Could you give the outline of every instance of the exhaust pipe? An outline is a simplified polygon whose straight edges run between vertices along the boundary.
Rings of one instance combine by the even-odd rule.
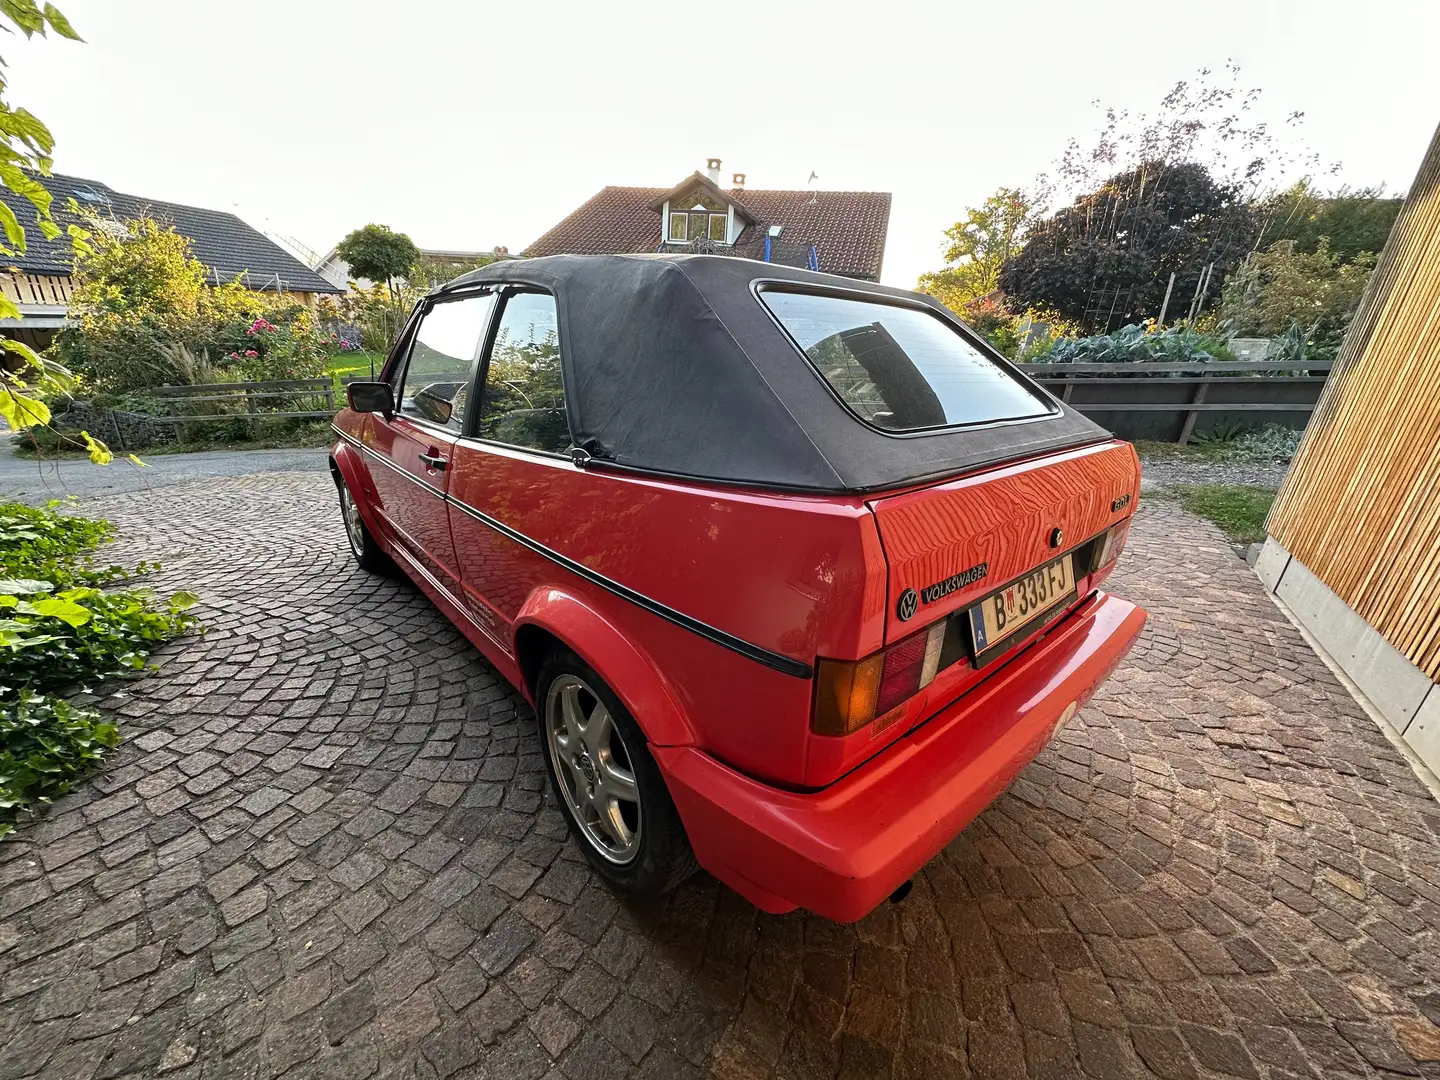
[[[913,887],[913,879],[904,882],[890,894],[889,901],[893,904],[898,904],[908,897]]]

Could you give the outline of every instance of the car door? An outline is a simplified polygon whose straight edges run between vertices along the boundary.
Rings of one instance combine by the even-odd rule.
[[[471,418],[471,429],[457,447],[452,480],[451,522],[465,597],[471,613],[508,651],[511,624],[532,588],[538,556],[501,531],[505,528],[551,534],[555,528],[586,528],[567,512],[566,486],[575,480],[576,469],[568,453],[571,443],[562,387],[561,348],[555,298],[544,291],[506,286],[481,369],[479,402]]]
[[[396,413],[387,421],[375,417],[374,448],[391,466],[373,471],[381,512],[400,546],[437,584],[459,599],[459,574],[445,501],[457,437],[462,432],[475,375],[476,361],[494,303],[494,294],[481,292],[429,304],[411,333],[408,351],[394,378]]]

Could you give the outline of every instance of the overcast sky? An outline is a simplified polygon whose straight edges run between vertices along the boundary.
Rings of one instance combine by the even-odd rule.
[[[56,169],[99,180],[127,193],[223,209],[323,252],[350,229],[373,220],[409,233],[422,247],[519,250],[605,184],[670,186],[714,154],[753,187],[802,188],[813,169],[822,188],[886,190],[895,196],[883,279],[901,286],[938,264],[943,230],[998,185],[1024,185],[1059,154],[1067,139],[1097,129],[1095,102],[1149,110],[1176,80],[1234,58],[1245,83],[1263,88],[1263,112],[1277,122],[1294,109],[1305,111],[1304,139],[1350,183],[1407,187],[1440,115],[1440,3],[1435,0],[1170,0],[1022,0],[1018,3],[791,3],[665,4],[334,0],[203,0],[55,0],[87,42],[4,40],[12,100],[41,116],[57,138]]]

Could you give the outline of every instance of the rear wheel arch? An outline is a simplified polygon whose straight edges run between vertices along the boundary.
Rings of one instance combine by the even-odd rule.
[[[535,681],[546,659],[559,649],[570,650],[594,670],[626,707],[650,743],[661,745],[691,745],[697,742],[693,728],[655,661],[580,596],[552,587],[534,590],[516,618],[514,653],[532,700],[540,693]]]

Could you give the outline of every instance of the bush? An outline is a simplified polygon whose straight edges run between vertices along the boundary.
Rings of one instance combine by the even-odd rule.
[[[368,289],[360,288],[352,283],[350,291],[338,297],[326,296],[319,300],[320,321],[339,346],[341,337],[352,346],[359,344],[365,351],[385,355],[404,325],[411,309],[421,294],[405,287],[398,287],[394,294],[384,285],[376,285]],[[359,342],[351,336],[358,332]]]
[[[23,691],[10,700],[0,700],[0,838],[14,830],[10,818],[31,804],[47,802],[69,790],[73,782],[92,769],[121,738],[115,726],[102,720],[96,711],[73,706],[64,700]]]
[[[964,307],[962,317],[965,322],[999,352],[1008,359],[1015,359],[1020,347],[1020,317],[1010,314],[1002,304],[989,297],[984,297]]]
[[[1343,264],[1322,237],[1314,252],[1299,252],[1294,241],[1279,241],[1265,251],[1254,254],[1224,284],[1219,321],[1232,335],[1275,338],[1295,333],[1299,326],[1307,356],[1332,358],[1362,297],[1375,261],[1374,256],[1363,252]]]
[[[81,281],[69,305],[74,325],[59,333],[52,348],[56,358],[102,393],[124,394],[168,384],[313,377],[323,373],[329,344],[309,309],[284,298],[252,291],[237,282],[214,286],[212,272],[190,254],[189,240],[154,219],[141,218],[117,228],[114,222],[94,223],[91,251],[76,257],[76,276]]]
[[[12,829],[10,821],[21,808],[55,797],[118,740],[118,733],[93,710],[80,708],[49,694],[122,672],[144,670],[151,649],[187,630],[194,623],[187,610],[197,598],[191,593],[177,592],[161,603],[150,588],[110,588],[133,573],[118,565],[97,566],[93,553],[113,536],[109,522],[56,513],[54,502],[44,510],[16,504],[0,504],[0,837]],[[158,567],[143,562],[132,571],[139,574]]]

